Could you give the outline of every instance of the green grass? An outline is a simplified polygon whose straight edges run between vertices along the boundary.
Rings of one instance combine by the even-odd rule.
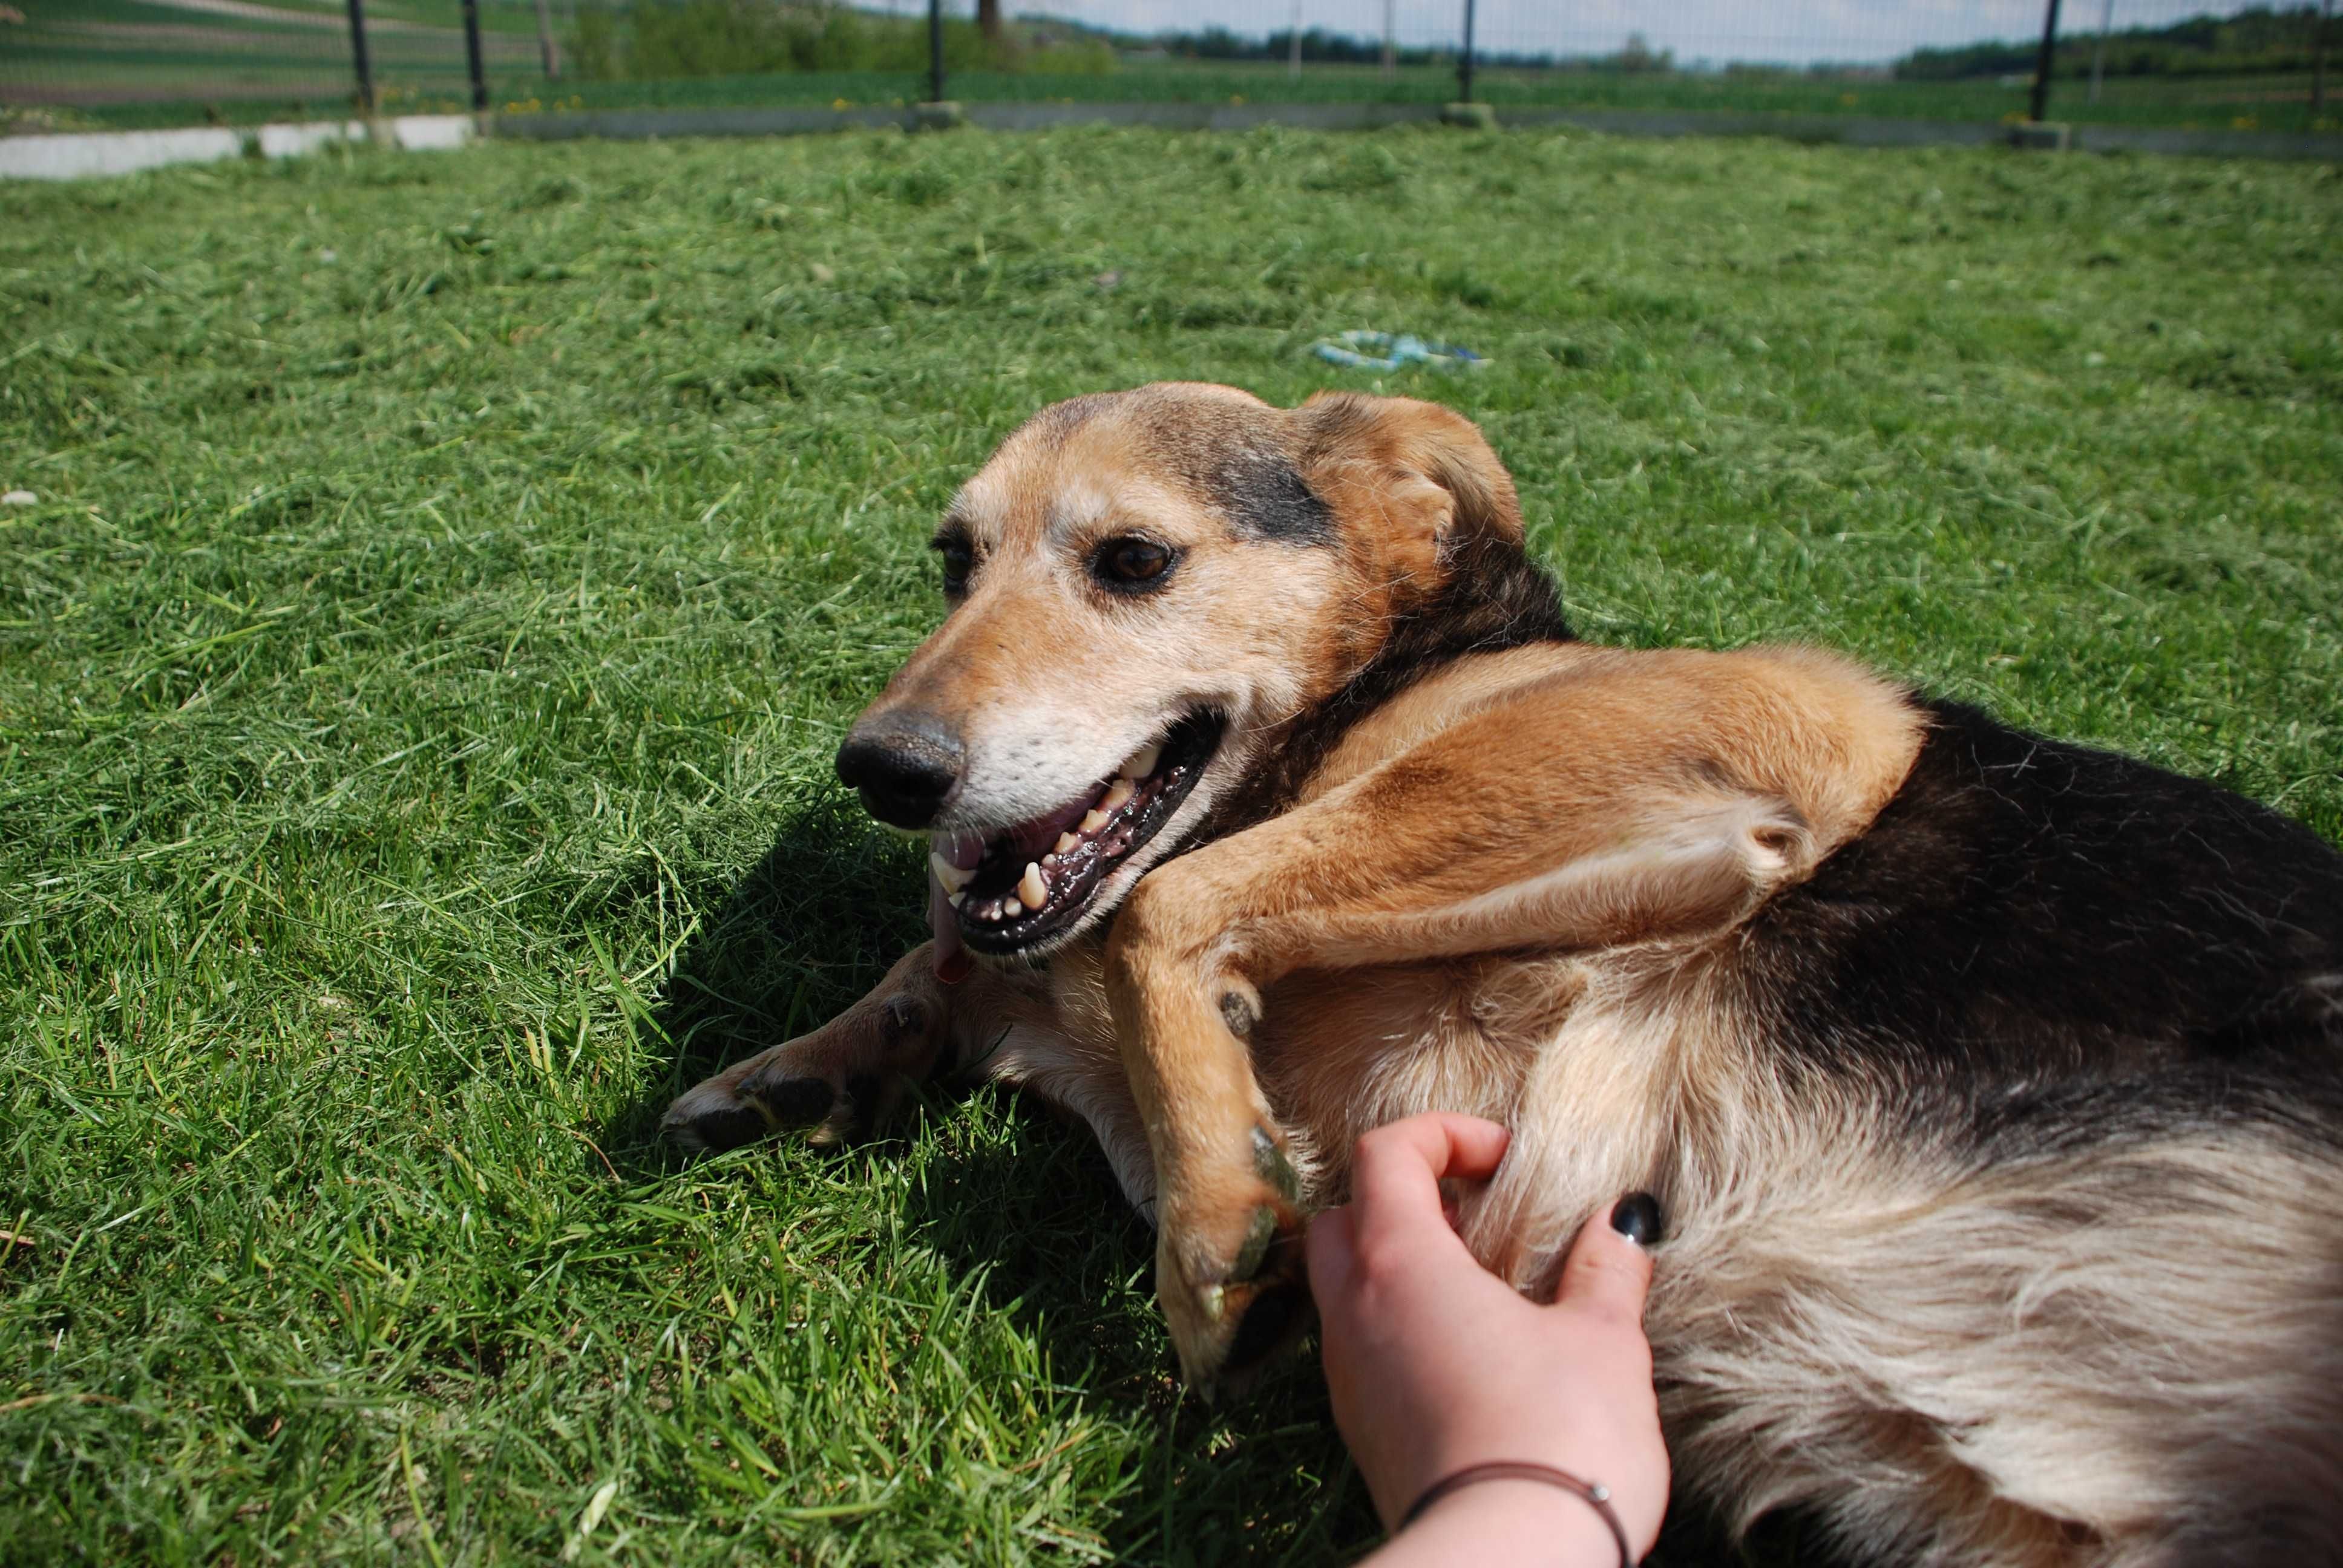
[[[1111,133],[487,147],[183,170],[91,186],[0,189],[0,485],[41,498],[0,512],[0,1497],[6,1562],[765,1563],[1332,1562],[1373,1538],[1308,1362],[1223,1412],[1181,1401],[1150,1294],[1151,1247],[1081,1134],[1004,1095],[935,1104],[883,1144],[828,1156],[782,1142],[684,1168],[652,1136],[658,1108],[717,1061],[809,1026],[860,993],[918,930],[918,851],[872,829],[829,776],[840,730],[937,614],[924,538],[954,487],[1026,413],[1058,397],[1166,377],[1222,378],[1290,402],[1322,387],[1383,387],[1446,399],[1480,420],[1518,476],[1535,540],[1589,635],[1638,644],[1811,638],[2033,725],[2225,780],[2343,839],[2343,180],[2320,168],[1414,131],[1363,137]],[[1492,356],[1480,374],[1377,377],[1310,358],[1315,336],[1353,326],[1416,330]]]
[[[1476,75],[1475,97],[1500,107],[1554,106],[1729,113],[1799,113],[1991,122],[2025,116],[2028,91],[1987,81],[1935,83],[1784,74],[1629,75],[1583,70],[1495,71]],[[1386,79],[1373,66],[1309,65],[1295,78],[1282,65],[1168,61],[1131,65],[1111,73],[1081,75],[968,71],[950,75],[947,91],[963,101],[1286,103],[1383,102],[1437,104],[1453,100],[1459,86],[1453,67],[1412,67]],[[2084,85],[2059,81],[2051,98],[2054,117],[2097,124],[2187,126],[2206,129],[2343,130],[2343,116],[2331,104],[2323,121],[2309,114],[2308,75],[2123,80],[2106,83],[2100,104],[2088,104]],[[543,85],[533,79],[507,83],[509,93],[593,107],[909,102],[926,96],[925,77],[908,74],[836,72]]]

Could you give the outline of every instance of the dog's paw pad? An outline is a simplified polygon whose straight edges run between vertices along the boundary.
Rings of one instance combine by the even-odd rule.
[[[773,1127],[765,1111],[753,1101],[745,1102],[713,1084],[701,1084],[677,1100],[662,1118],[662,1128],[673,1141],[692,1152],[717,1152],[739,1147],[765,1136]]]
[[[1259,1368],[1292,1342],[1308,1322],[1310,1309],[1303,1247],[1303,1221],[1296,1211],[1280,1199],[1269,1199],[1253,1207],[1243,1236],[1219,1278],[1193,1289],[1194,1312],[1175,1314],[1174,1330],[1192,1383],[1208,1399],[1216,1400],[1241,1392]]]
[[[1256,1126],[1252,1134],[1253,1165],[1256,1174],[1290,1203],[1298,1202],[1301,1195],[1300,1178],[1288,1157],[1267,1130]]]
[[[1249,1282],[1259,1275],[1281,1237],[1282,1226],[1281,1217],[1275,1206],[1263,1204],[1254,1211],[1245,1239],[1231,1265],[1228,1281],[1233,1283]]]
[[[1297,1284],[1279,1282],[1254,1294],[1229,1341],[1219,1375],[1224,1381],[1249,1373],[1277,1354],[1297,1337],[1305,1323],[1311,1302],[1306,1289]]]
[[[838,1098],[836,1088],[821,1079],[762,1072],[742,1082],[739,1092],[743,1098],[762,1108],[772,1127],[779,1129],[806,1127],[820,1122],[830,1111]]]

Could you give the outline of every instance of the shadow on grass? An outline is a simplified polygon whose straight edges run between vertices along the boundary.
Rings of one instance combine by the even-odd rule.
[[[848,798],[814,799],[791,819],[755,866],[729,890],[689,889],[700,906],[717,912],[685,947],[654,1015],[655,1035],[669,1053],[663,1075],[647,1076],[647,1093],[605,1124],[603,1146],[618,1172],[631,1181],[681,1168],[686,1156],[659,1132],[659,1120],[671,1099],[724,1065],[814,1029],[861,997],[894,960],[925,936],[915,898],[914,849],[876,827]]]
[[[1012,1320],[1047,1351],[1053,1378],[1157,1432],[1149,1468],[1118,1501],[1105,1538],[1115,1561],[1167,1565],[1232,1562],[1323,1563],[1353,1560],[1381,1538],[1370,1503],[1334,1429],[1313,1346],[1271,1372],[1243,1402],[1215,1410],[1181,1391],[1172,1351],[1152,1303],[1153,1233],[1128,1207],[1086,1130],[1013,1090],[978,1089],[992,1116],[1021,1122],[1011,1139],[970,1137],[950,1101],[926,1092],[875,1141],[905,1149],[922,1130],[934,1139],[903,1211],[910,1232],[961,1275],[978,1279],[988,1308]],[[680,1170],[687,1157],[659,1134],[659,1119],[674,1095],[726,1064],[814,1028],[860,998],[901,952],[925,936],[916,902],[915,850],[875,827],[846,799],[811,802],[720,902],[716,916],[686,948],[654,1020],[672,1053],[650,1091],[604,1127],[603,1149],[628,1181]],[[1692,1508],[1676,1509],[1654,1564],[1782,1564],[1825,1561],[1815,1537],[1792,1522],[1768,1522],[1747,1549],[1737,1549]]]
[[[881,1146],[929,1142],[902,1213],[910,1237],[943,1258],[953,1274],[976,1280],[988,1310],[1011,1320],[1048,1354],[1051,1381],[1081,1390],[1121,1422],[1155,1429],[1149,1465],[1116,1501],[1104,1528],[1114,1561],[1171,1564],[1276,1561],[1317,1563],[1348,1560],[1378,1538],[1373,1513],[1335,1433],[1314,1360],[1296,1359],[1273,1372],[1250,1400],[1216,1411],[1184,1394],[1152,1299],[1153,1233],[1129,1208],[1086,1130],[1013,1091],[987,1086],[973,1110],[930,1091],[877,1136]],[[646,1181],[683,1168],[687,1156],[661,1136],[658,1121],[673,1096],[724,1065],[816,1027],[864,994],[904,949],[922,939],[914,850],[879,829],[845,799],[809,802],[729,892],[701,900],[718,911],[684,950],[653,1020],[669,1055],[641,1097],[603,1126],[601,1145],[624,1181]]]

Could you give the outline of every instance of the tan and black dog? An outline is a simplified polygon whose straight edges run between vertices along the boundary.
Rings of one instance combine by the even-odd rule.
[[[1651,1190],[1671,1217],[1647,1315],[1680,1486],[1736,1521],[1804,1505],[1860,1561],[1931,1565],[2343,1563],[2343,855],[2264,808],[2124,758],[2038,739],[1805,648],[1630,651],[1574,641],[1551,584],[1528,559],[1513,483],[1469,422],[1425,403],[1332,394],[1288,412],[1227,387],[1169,384],[1058,404],[1020,428],[956,498],[937,537],[950,613],[853,728],[837,766],[882,821],[934,835],[930,905],[938,934],[831,1025],[734,1066],[679,1099],[668,1123],[686,1141],[728,1145],[790,1124],[834,1136],[915,1079],[950,1073],[1021,1082],[1088,1122],[1129,1197],[1159,1228],[1159,1292],[1189,1379],[1209,1390],[1241,1377],[1306,1322],[1299,1230],[1309,1209],[1339,1197],[1361,1132],[1432,1107],[1481,1113],[1515,1130],[1503,1167],[1461,1220],[1476,1254],[1527,1292],[1544,1290],[1580,1220],[1624,1191]]]

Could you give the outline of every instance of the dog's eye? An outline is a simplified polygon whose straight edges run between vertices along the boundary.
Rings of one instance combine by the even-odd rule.
[[[941,559],[943,589],[949,595],[956,596],[965,591],[973,565],[973,549],[967,540],[955,538],[938,541],[934,547]]]
[[[1120,591],[1145,590],[1161,584],[1175,560],[1174,551],[1161,544],[1139,537],[1120,537],[1104,541],[1094,553],[1091,564],[1092,576],[1104,587]]]

